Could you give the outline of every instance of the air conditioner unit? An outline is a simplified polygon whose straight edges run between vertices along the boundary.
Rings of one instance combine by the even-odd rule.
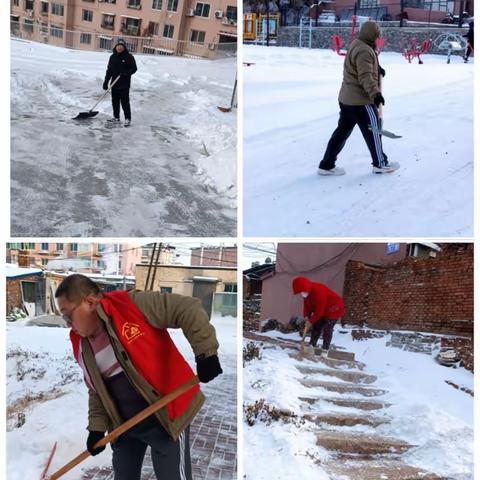
[[[26,12],[28,17],[31,17],[29,18],[33,17],[33,10],[27,10]]]
[[[188,17],[193,17],[195,14],[195,10],[193,9],[188,9],[186,15]]]
[[[218,10],[216,11],[215,12],[215,18],[220,19],[223,17],[223,12],[222,10]]]

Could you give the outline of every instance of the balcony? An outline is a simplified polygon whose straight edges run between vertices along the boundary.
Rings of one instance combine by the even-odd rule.
[[[127,8],[131,8],[133,9],[140,10],[141,8],[141,4],[140,2],[136,2],[128,1],[127,4]]]
[[[139,30],[140,30],[139,26],[122,26],[121,30],[125,35],[132,36],[138,36],[139,34]]]
[[[225,25],[229,25],[236,26],[237,24],[237,20],[235,19],[229,19],[231,18],[224,17],[222,20],[222,24]]]

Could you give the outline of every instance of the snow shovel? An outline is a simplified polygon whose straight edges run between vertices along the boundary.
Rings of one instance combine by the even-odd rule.
[[[387,130],[383,129],[383,113],[384,105],[380,104],[378,108],[379,125],[378,128],[372,125],[369,125],[368,128],[373,132],[378,133],[383,136],[388,137],[386,138],[397,139],[402,138],[402,136],[397,135]],[[379,83],[380,91],[382,91],[382,83],[381,74],[378,76],[380,76]]]
[[[237,85],[237,76],[235,79],[234,86],[231,99],[230,107],[223,107],[219,106],[217,107],[220,111],[225,112],[230,112],[232,109],[233,108],[236,91]]]
[[[94,106],[87,112],[81,112],[75,117],[72,119],[84,119],[91,118],[95,116],[100,112],[96,111],[93,111],[95,107],[99,104],[110,91],[115,84],[120,78],[121,77],[120,75],[116,77],[116,78],[105,92],[100,98]]]
[[[198,375],[165,396],[136,415],[111,432],[95,444],[94,448],[102,447],[114,440],[122,434],[139,423],[146,418],[165,406],[172,401],[199,383]],[[56,480],[82,462],[92,455],[86,450],[80,454],[53,474],[48,476],[45,468],[43,475],[39,480]]]
[[[304,329],[300,345],[300,350],[299,354],[297,358],[302,359],[304,359],[303,358],[305,354],[305,338],[308,330],[309,324],[308,320],[306,320]]]

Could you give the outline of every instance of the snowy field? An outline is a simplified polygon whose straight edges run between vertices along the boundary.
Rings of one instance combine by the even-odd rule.
[[[378,376],[374,386],[388,392],[383,396],[374,398],[392,405],[380,413],[336,406],[325,401],[316,402],[306,413],[376,415],[390,421],[376,428],[361,425],[337,428],[360,433],[373,433],[402,440],[415,447],[401,456],[402,463],[454,480],[473,480],[473,448],[474,436],[473,421],[474,401],[471,396],[446,384],[447,380],[473,390],[473,374],[462,368],[455,369],[439,366],[430,355],[405,351],[384,345],[389,337],[353,342],[349,329],[336,326],[332,343],[340,349],[355,353],[355,360],[366,364],[362,373]],[[301,426],[276,420],[269,425],[257,421],[254,426],[244,425],[244,463],[246,480],[275,480],[295,478],[323,480],[351,480],[327,473],[326,465],[337,462],[332,453],[316,444],[321,427],[308,421]],[[263,398],[270,405],[297,413],[305,412],[305,403],[298,398],[317,396],[332,397],[337,395],[319,388],[308,388],[300,383],[301,379],[334,381],[334,377],[315,373],[303,374],[296,367],[326,367],[309,359],[297,360],[288,355],[298,351],[298,343],[294,350],[280,348],[265,343],[261,351],[261,358],[246,362],[244,370],[244,404],[252,404]],[[271,331],[262,336],[300,341],[299,335]],[[257,461],[259,450],[266,456],[262,462]],[[366,401],[357,394],[349,397]],[[340,335],[339,330],[348,332]],[[387,475],[377,478],[391,478]]]
[[[109,94],[96,109],[101,113],[92,119],[80,121],[72,120],[80,111],[89,111],[103,92],[102,84],[110,53],[78,51],[12,39],[11,118],[11,235],[16,236],[150,236],[158,235],[219,236],[236,235],[236,109],[229,113],[221,113],[216,106],[229,106],[236,65],[234,58],[213,61],[172,57],[135,55],[139,71],[131,79],[132,124],[130,128],[106,128],[106,120],[113,115]]]
[[[52,473],[85,450],[88,400],[87,389],[83,382],[81,372],[73,357],[67,329],[17,325],[9,324],[7,328],[7,389],[6,394],[8,415],[7,424],[7,479],[15,480],[35,479],[39,477],[53,444],[59,442],[49,473]],[[215,327],[220,345],[219,356],[225,373],[236,373],[236,319],[229,317],[214,317],[211,322]],[[104,453],[88,459],[75,469],[64,476],[65,480],[78,480],[80,470],[90,469],[94,466],[111,466],[111,451],[108,447]],[[180,330],[170,330],[171,336],[185,357],[194,368],[195,362],[191,348]],[[207,398],[211,389],[215,389],[215,381],[201,387]],[[24,424],[18,428],[17,422],[23,415]]]
[[[317,168],[329,139],[338,122],[338,92],[341,85],[343,58],[328,50],[251,46],[245,45],[244,60],[256,64],[244,67],[244,234],[251,236],[473,236],[473,64],[464,64],[460,56],[453,56],[451,65],[446,65],[444,56],[424,55],[424,65],[410,64],[398,53],[382,53],[379,60],[386,71],[383,90],[386,101],[384,127],[404,137],[398,140],[384,139],[384,150],[390,160],[399,162],[402,168],[392,175],[372,175],[371,158],[359,130],[355,129],[336,163],[348,171],[344,177],[318,177]]]

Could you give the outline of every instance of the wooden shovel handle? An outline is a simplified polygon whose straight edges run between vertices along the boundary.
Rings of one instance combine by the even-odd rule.
[[[199,383],[199,379],[196,375],[195,377],[165,396],[136,415],[111,432],[100,440],[94,445],[94,448],[103,447],[131,428],[172,401]],[[47,478],[50,480],[56,480],[92,455],[86,450],[80,454],[53,474]]]

